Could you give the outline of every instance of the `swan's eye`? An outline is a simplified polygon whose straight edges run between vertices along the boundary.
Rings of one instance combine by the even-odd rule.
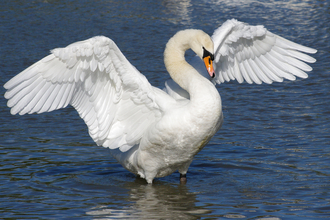
[[[203,47],[203,59],[206,57],[210,57],[210,61],[211,59],[213,62],[214,58],[214,55],[207,50]]]

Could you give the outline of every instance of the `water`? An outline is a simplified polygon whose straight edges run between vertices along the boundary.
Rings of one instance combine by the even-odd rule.
[[[114,219],[118,218],[151,219],[313,219],[330,217],[330,156],[329,63],[330,7],[328,1],[259,1],[255,0],[181,1],[170,0],[158,1],[38,1],[17,1],[13,0],[0,4],[0,81],[1,85],[19,72],[48,54],[49,50],[97,35],[104,35],[112,38],[130,61],[148,78],[152,85],[162,87],[168,76],[163,65],[162,56],[165,43],[176,31],[187,28],[200,28],[210,34],[227,19],[233,18],[253,24],[263,24],[274,33],[319,50],[315,57],[318,61],[312,65],[314,69],[308,79],[267,85],[251,85],[232,82],[218,86],[223,101],[225,120],[223,127],[203,150],[197,155],[190,168],[186,185],[179,185],[178,173],[154,181],[152,186],[123,169],[109,154],[108,150],[95,145],[88,134],[86,126],[72,108],[39,115],[11,116],[3,98],[4,88],[0,87],[0,119],[2,125],[0,129],[0,217],[6,219],[38,218],[43,219]]]

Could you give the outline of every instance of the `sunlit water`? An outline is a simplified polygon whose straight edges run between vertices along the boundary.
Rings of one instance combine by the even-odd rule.
[[[117,164],[106,149],[96,146],[88,135],[87,127],[72,108],[39,115],[11,116],[3,98],[4,88],[0,87],[0,139],[0,218],[17,219],[31,218],[58,219],[64,218],[107,219],[123,218],[144,219],[312,219],[330,217],[330,145],[329,122],[330,112],[329,63],[330,7],[328,1],[245,1],[241,0],[195,1],[186,0],[142,1],[55,1],[51,0],[23,1],[11,0],[0,4],[0,81],[1,85],[19,72],[48,54],[49,50],[97,35],[104,35],[112,38],[130,61],[148,78],[152,85],[162,87],[168,77],[162,61],[164,45],[176,31],[187,28],[200,28],[210,34],[227,19],[233,18],[253,24],[262,24],[275,33],[302,44],[318,49],[317,60],[308,79],[267,85],[250,85],[233,82],[219,85],[218,89],[222,97],[225,120],[223,127],[203,150],[197,155],[190,168],[186,185],[179,185],[178,173],[154,181],[154,185],[147,185],[145,181],[137,178]]]

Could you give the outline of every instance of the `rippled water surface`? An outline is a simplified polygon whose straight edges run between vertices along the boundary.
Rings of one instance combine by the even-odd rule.
[[[190,166],[187,185],[179,185],[178,173],[154,181],[154,185],[147,185],[145,181],[137,178],[117,164],[106,149],[96,146],[88,134],[86,126],[72,107],[39,115],[11,116],[3,95],[5,90],[0,87],[0,155],[0,217],[6,219],[38,218],[43,219],[114,219],[118,218],[151,219],[313,219],[330,217],[330,127],[329,123],[330,113],[329,61],[330,11],[329,1],[306,1],[290,0],[286,1],[228,0],[197,1],[193,0],[133,1],[106,0],[102,1],[54,0],[17,1],[13,0],[0,4],[0,81],[1,85],[19,72],[48,54],[49,50],[97,35],[104,35],[113,39],[128,59],[148,78],[152,85],[162,87],[168,77],[162,61],[164,45],[176,31],[187,28],[200,28],[210,34],[227,19],[234,18],[252,24],[263,24],[271,31],[299,43],[318,49],[309,79],[265,85],[251,85],[232,82],[219,85],[218,89],[222,97],[225,120],[223,127],[198,155]]]

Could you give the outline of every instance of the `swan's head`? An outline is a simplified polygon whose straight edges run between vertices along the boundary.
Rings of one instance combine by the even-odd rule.
[[[193,51],[203,60],[207,70],[209,74],[213,79],[215,75],[213,67],[214,53],[214,45],[212,40],[210,36],[204,32],[200,30],[192,30],[195,32],[194,35],[193,39],[190,43],[190,46]]]

